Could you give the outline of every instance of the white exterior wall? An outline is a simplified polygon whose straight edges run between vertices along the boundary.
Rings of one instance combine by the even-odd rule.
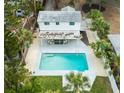
[[[79,31],[80,31],[80,23],[79,22],[75,22],[75,25],[70,25],[69,22],[59,22],[59,26],[58,24],[57,26],[55,22],[50,22],[50,24],[48,25],[46,25],[42,22],[40,22],[39,24],[38,22],[40,30],[45,30],[49,31],[47,30],[51,31],[50,30],[54,31],[58,30],[56,31],[67,30],[71,31],[70,30],[72,31],[73,30],[76,31],[74,30]]]

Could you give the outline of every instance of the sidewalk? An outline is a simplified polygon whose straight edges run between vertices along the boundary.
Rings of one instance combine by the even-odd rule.
[[[36,67],[36,63],[38,60],[38,58],[40,54],[40,48],[39,41],[36,37],[36,39],[34,39],[32,45],[31,43],[29,50],[28,48],[28,52],[25,60],[26,62],[26,68],[28,68],[32,73]]]

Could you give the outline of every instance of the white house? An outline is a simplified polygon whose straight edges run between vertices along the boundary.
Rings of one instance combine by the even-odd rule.
[[[65,43],[70,39],[76,39],[80,38],[80,34],[81,18],[81,13],[80,11],[76,11],[72,8],[70,7],[66,7],[61,10],[63,11],[41,11],[39,12],[37,21],[39,26],[39,36],[40,38],[49,40],[51,43],[52,45],[52,43],[57,44],[61,44]]]

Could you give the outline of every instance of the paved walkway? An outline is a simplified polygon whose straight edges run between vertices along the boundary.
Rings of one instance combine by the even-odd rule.
[[[104,64],[103,61],[95,56],[93,49],[90,48],[92,47],[89,47],[90,51],[90,56],[93,61],[92,67],[93,65],[95,70],[95,71],[98,76],[107,76],[107,74],[104,68]],[[88,30],[86,31],[89,42],[90,43],[96,42],[98,39],[99,41],[99,39],[96,32],[95,32]]]
[[[103,61],[95,56],[93,51],[90,47],[90,58],[91,58],[93,63],[91,63],[94,68],[94,70],[97,76],[107,76],[107,74],[104,68],[104,64]]]
[[[89,30],[86,31],[86,32],[89,42],[90,43],[95,42],[100,39],[97,37],[97,33]]]
[[[26,60],[26,68],[28,68],[32,73],[36,67],[36,64],[38,60],[38,56],[40,55],[40,47],[39,40],[35,38],[33,41],[33,42],[30,47],[27,54],[26,58],[25,62]]]

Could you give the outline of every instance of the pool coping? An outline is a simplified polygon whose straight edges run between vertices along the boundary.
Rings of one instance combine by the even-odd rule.
[[[88,56],[87,53],[84,53],[86,57],[86,60],[87,60],[88,70],[85,70],[85,71],[78,71],[78,70],[41,70],[39,69],[39,66],[41,62],[40,61],[41,61],[41,57],[43,53],[41,51],[40,56],[38,57],[38,60],[36,64],[36,68],[34,69],[34,73],[32,75],[37,75],[40,76],[40,75],[53,75],[54,77],[55,75],[64,75],[70,72],[81,72],[81,73],[86,71],[91,71],[91,67],[89,62],[90,61]],[[63,74],[63,72],[65,72],[65,74]],[[54,73],[51,73],[51,72],[54,72]],[[62,74],[59,74],[62,73]],[[57,72],[55,73],[55,72]],[[50,72],[50,73],[49,72]]]

